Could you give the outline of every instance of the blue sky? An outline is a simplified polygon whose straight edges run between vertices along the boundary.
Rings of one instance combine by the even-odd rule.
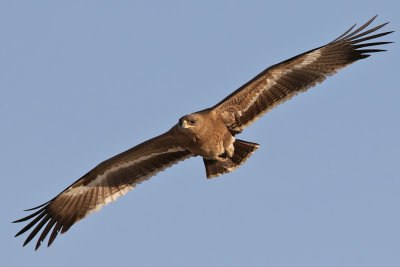
[[[43,246],[35,253],[32,243],[22,249],[25,236],[13,238],[23,225],[9,223],[25,215],[22,211],[47,201],[103,160],[169,129],[181,116],[213,105],[268,66],[331,41],[355,23],[362,23],[379,13],[374,26],[390,20],[387,30],[400,30],[399,1],[337,1],[324,3],[320,1],[15,1],[2,1],[0,5],[0,73],[0,93],[1,147],[2,211],[0,247],[4,266],[156,266],[398,266],[400,262],[400,214],[400,168],[399,159],[400,143],[398,65],[400,40],[397,32],[383,39],[397,42],[387,46],[390,52],[376,54],[350,66],[316,87],[271,111],[240,135],[240,139],[262,144],[249,161],[234,172],[208,181],[201,158],[192,158],[159,174],[111,204],[72,227],[69,232],[58,237],[50,248]]]

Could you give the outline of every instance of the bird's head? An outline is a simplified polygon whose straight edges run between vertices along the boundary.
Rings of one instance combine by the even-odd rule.
[[[178,125],[179,125],[181,129],[190,130],[194,131],[199,129],[201,125],[201,116],[198,114],[195,113],[193,114],[186,115],[180,118],[179,121]]]

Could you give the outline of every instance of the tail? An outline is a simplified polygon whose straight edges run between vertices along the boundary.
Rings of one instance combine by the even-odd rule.
[[[259,144],[244,141],[236,139],[234,143],[234,155],[225,161],[211,160],[203,158],[206,170],[207,178],[217,177],[225,173],[231,172],[238,168],[241,165],[253,154],[255,150],[259,148]]]

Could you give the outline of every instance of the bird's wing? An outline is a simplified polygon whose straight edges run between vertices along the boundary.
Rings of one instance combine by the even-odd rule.
[[[327,76],[335,74],[338,70],[358,60],[370,56],[370,53],[384,51],[380,49],[370,49],[371,46],[387,44],[392,42],[365,42],[391,33],[392,31],[369,35],[387,24],[383,24],[368,30],[364,30],[376,17],[376,16],[356,30],[352,31],[355,25],[336,39],[328,44],[304,53],[272,66],[265,70],[224,99],[212,108],[218,112],[232,134],[236,134],[241,132],[245,128],[254,122],[265,113],[274,107],[299,93],[304,91],[320,82],[324,81]]]
[[[37,210],[33,213],[15,222],[22,222],[30,219],[34,219],[20,231],[15,235],[17,236],[29,230],[34,227],[24,243],[24,247],[44,226],[44,228],[36,244],[36,250],[52,228],[53,229],[49,239],[48,246],[53,242],[59,232],[64,233],[74,224],[85,217],[91,212],[96,212],[109,202],[114,201],[120,196],[125,194],[132,189],[138,184],[170,166],[194,155],[181,147],[172,133],[169,131],[132,148],[101,163],[54,198],[48,202],[29,210]]]

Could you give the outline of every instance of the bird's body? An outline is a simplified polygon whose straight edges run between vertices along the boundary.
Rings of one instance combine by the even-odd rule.
[[[203,111],[198,112],[182,117],[179,121],[195,121],[196,127],[183,128],[185,126],[179,123],[171,129],[175,130],[180,137],[179,139],[182,146],[193,154],[201,156],[206,159],[224,161],[227,155],[230,158],[234,152],[233,144],[235,139],[225,125],[217,111],[208,109]],[[226,156],[220,156],[225,154]]]
[[[36,210],[32,214],[14,222],[21,222],[32,219],[16,236],[34,228],[25,241],[24,245],[31,241],[36,234],[42,230],[36,245],[36,250],[51,231],[48,246],[53,242],[59,232],[64,233],[74,224],[92,212],[97,211],[109,202],[126,193],[138,184],[170,166],[193,156],[203,156],[207,178],[215,177],[234,170],[246,161],[260,145],[236,139],[238,134],[272,108],[322,81],[339,70],[356,61],[368,57],[371,53],[385,51],[368,47],[387,44],[391,42],[364,42],[392,33],[386,32],[370,35],[387,24],[383,24],[368,30],[363,31],[375,18],[375,17],[353,32],[354,26],[332,42],[289,59],[266,69],[213,107],[184,116],[167,132],[144,142],[101,163],[51,200],[30,210]]]

